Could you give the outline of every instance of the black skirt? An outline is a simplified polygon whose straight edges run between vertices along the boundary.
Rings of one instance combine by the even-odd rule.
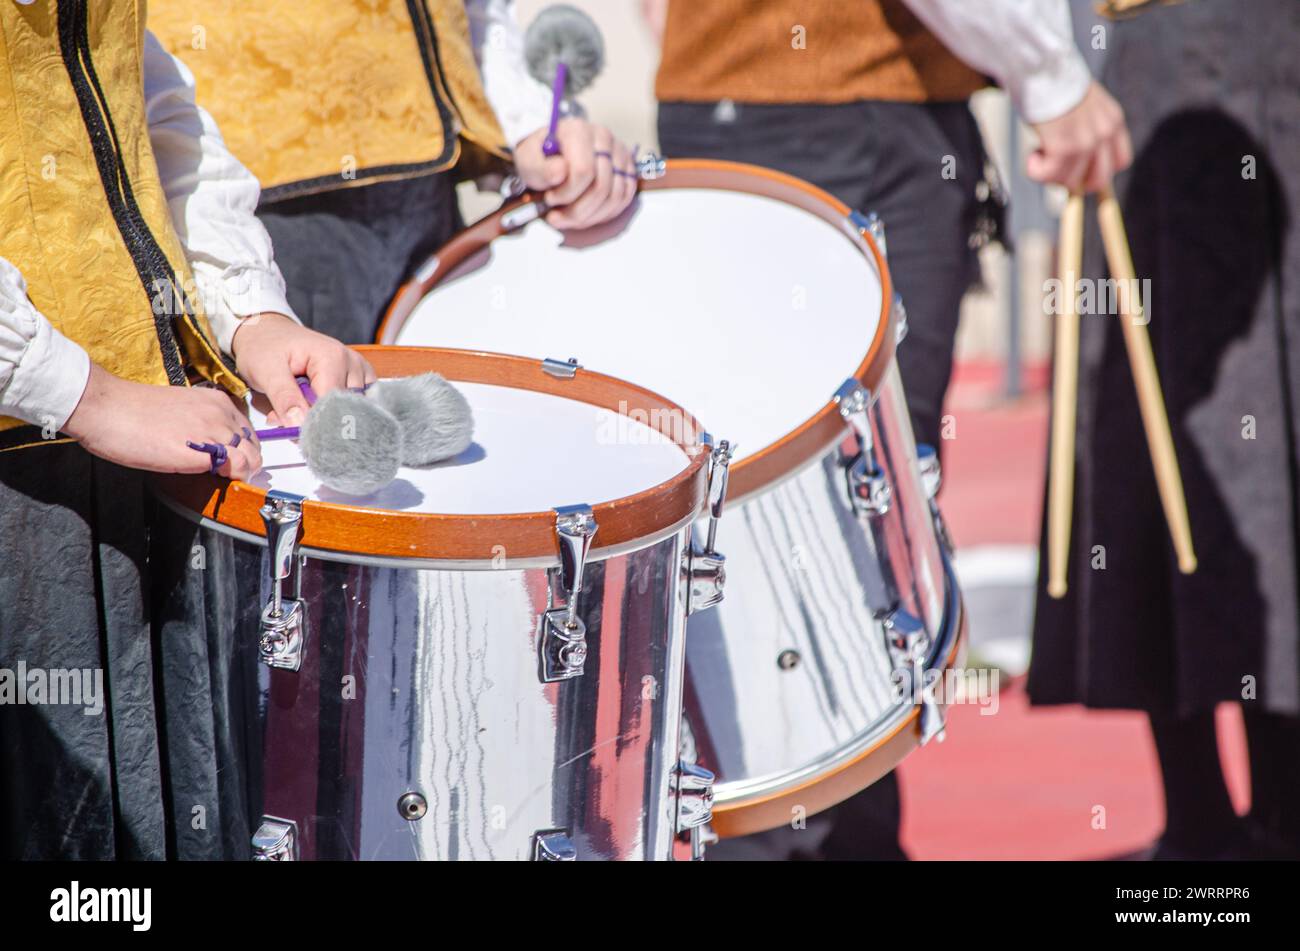
[[[257,212],[272,238],[275,258],[286,281],[288,302],[305,325],[349,344],[374,344],[377,328],[393,296],[412,271],[462,227],[451,173],[436,174],[347,188],[265,204]]]
[[[193,527],[156,508],[144,474],[96,459],[72,443],[0,453],[0,677],[22,675],[25,704],[10,695],[0,706],[0,857],[15,859],[248,858],[252,819],[259,807],[247,791],[259,787],[246,776],[247,743],[256,743],[257,644],[236,644],[234,611],[257,607],[221,604],[204,590],[234,589],[213,577],[235,569],[231,552],[198,548]],[[32,692],[41,680],[47,684],[44,695]]]
[[[1134,167],[1117,182],[1139,279],[1149,279],[1148,323],[1183,476],[1199,570],[1189,577],[1178,572],[1157,493],[1119,323],[1111,316],[1083,316],[1074,524],[1068,596],[1055,602],[1039,587],[1029,691],[1035,704],[1070,703],[1182,714],[1227,701],[1258,702],[1266,712],[1295,714],[1300,707],[1297,474],[1300,455],[1295,408],[1300,404],[1300,102],[1300,5],[1291,0],[1195,0],[1151,11],[1108,28],[1112,43],[1104,79],[1126,110],[1137,154]],[[1105,276],[1104,256],[1091,212],[1083,266],[1085,276]]]

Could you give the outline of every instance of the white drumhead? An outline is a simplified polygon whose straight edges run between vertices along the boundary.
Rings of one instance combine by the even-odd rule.
[[[713,435],[739,444],[738,459],[758,451],[797,428],[825,406],[842,382],[857,371],[879,327],[883,285],[872,261],[848,231],[799,208],[773,199],[723,189],[667,189],[643,192],[619,222],[567,237],[541,221],[500,239],[464,263],[421,302],[397,335],[397,344],[454,347],[577,360],[591,369],[645,386],[686,407]]]
[[[562,505],[602,503],[630,496],[662,484],[686,469],[691,460],[679,446],[637,418],[621,416],[577,400],[499,385],[455,382],[470,403],[474,419],[474,443],[460,457],[426,468],[402,468],[394,482],[370,497],[348,496],[323,487],[307,468],[295,440],[269,441],[262,444],[264,470],[248,481],[259,488],[280,490],[316,500],[375,508],[454,515],[495,515],[545,511]],[[253,409],[249,416],[258,429],[268,426],[264,416]]]

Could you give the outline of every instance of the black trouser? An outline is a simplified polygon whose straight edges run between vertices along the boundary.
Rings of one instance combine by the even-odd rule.
[[[439,173],[408,179],[362,185],[268,203],[258,209],[258,215],[272,237],[275,258],[286,281],[288,301],[303,324],[349,344],[373,343],[379,322],[396,291],[418,265],[462,227],[451,174]]]
[[[661,148],[668,158],[711,158],[745,162],[784,171],[823,188],[853,208],[879,214],[885,224],[890,274],[907,308],[909,332],[898,352],[898,363],[917,440],[939,446],[943,398],[949,380],[961,298],[979,276],[973,236],[998,227],[978,193],[986,174],[986,157],[976,123],[966,103],[922,104],[858,102],[838,105],[765,105],[697,103],[661,103],[658,123]],[[782,829],[720,844],[709,851],[712,858],[814,858],[837,859],[905,858],[898,841],[900,806],[897,779],[891,774],[844,803],[808,820],[808,830]]]

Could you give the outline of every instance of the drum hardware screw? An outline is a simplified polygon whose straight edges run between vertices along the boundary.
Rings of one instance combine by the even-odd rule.
[[[583,668],[587,657],[588,649],[585,641],[576,641],[561,648],[559,652],[560,663],[567,668]]]
[[[862,514],[882,516],[888,513],[892,499],[892,490],[880,469],[868,470],[865,465],[865,460],[860,459],[855,463],[850,475],[854,507]]]
[[[539,641],[539,677],[544,684],[582,676],[587,655],[586,628],[578,613],[586,559],[598,527],[589,505],[556,507],[556,534],[560,558],[559,582],[567,603],[561,607],[554,607],[544,613]]]
[[[704,434],[701,441],[710,450],[707,496],[709,515],[705,544],[702,550],[694,541],[683,554],[683,572],[688,582],[687,611],[691,614],[714,606],[722,600],[726,579],[725,556],[715,550],[717,531],[725,504],[730,463],[736,447],[724,439],[714,449],[711,436]]]
[[[889,511],[892,495],[892,489],[883,470],[879,465],[870,418],[870,410],[873,400],[868,390],[856,378],[848,378],[832,398],[839,406],[840,414],[858,440],[859,452],[848,470],[850,501],[856,514],[881,517]]]
[[[577,370],[583,368],[576,357],[570,357],[566,362],[553,358],[545,358],[542,362],[542,369],[548,374],[561,379],[573,379],[576,375]]]
[[[798,651],[791,649],[786,649],[779,654],[777,660],[777,664],[780,669],[786,671],[795,669],[801,663],[801,656]]]
[[[409,792],[400,797],[398,804],[398,811],[402,818],[408,821],[415,821],[424,817],[427,812],[427,800],[417,792]]]
[[[306,603],[301,597],[301,560],[295,556],[294,548],[302,519],[301,497],[272,490],[260,510],[266,533],[270,565],[271,596],[261,612],[259,651],[262,662],[271,667],[293,671],[300,669],[306,636]],[[293,578],[292,596],[286,596],[282,587]],[[300,568],[296,574],[293,569],[296,564]]]

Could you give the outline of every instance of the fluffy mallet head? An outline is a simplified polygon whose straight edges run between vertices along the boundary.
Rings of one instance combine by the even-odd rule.
[[[402,432],[402,464],[410,466],[425,466],[459,455],[472,443],[473,421],[470,407],[465,397],[439,374],[430,372],[415,376],[381,381],[368,388],[367,397],[378,403],[397,420]]]
[[[585,12],[568,4],[556,4],[543,9],[529,25],[525,35],[525,58],[530,75],[549,88],[555,77],[557,63],[564,62],[567,68],[566,98],[572,98],[589,86],[603,69],[605,52],[603,38],[598,27]]]
[[[402,461],[403,434],[401,425],[382,405],[361,394],[337,388],[321,397],[306,415],[299,436],[299,448],[309,469],[327,488],[351,495],[368,495],[388,485],[396,476]]]

